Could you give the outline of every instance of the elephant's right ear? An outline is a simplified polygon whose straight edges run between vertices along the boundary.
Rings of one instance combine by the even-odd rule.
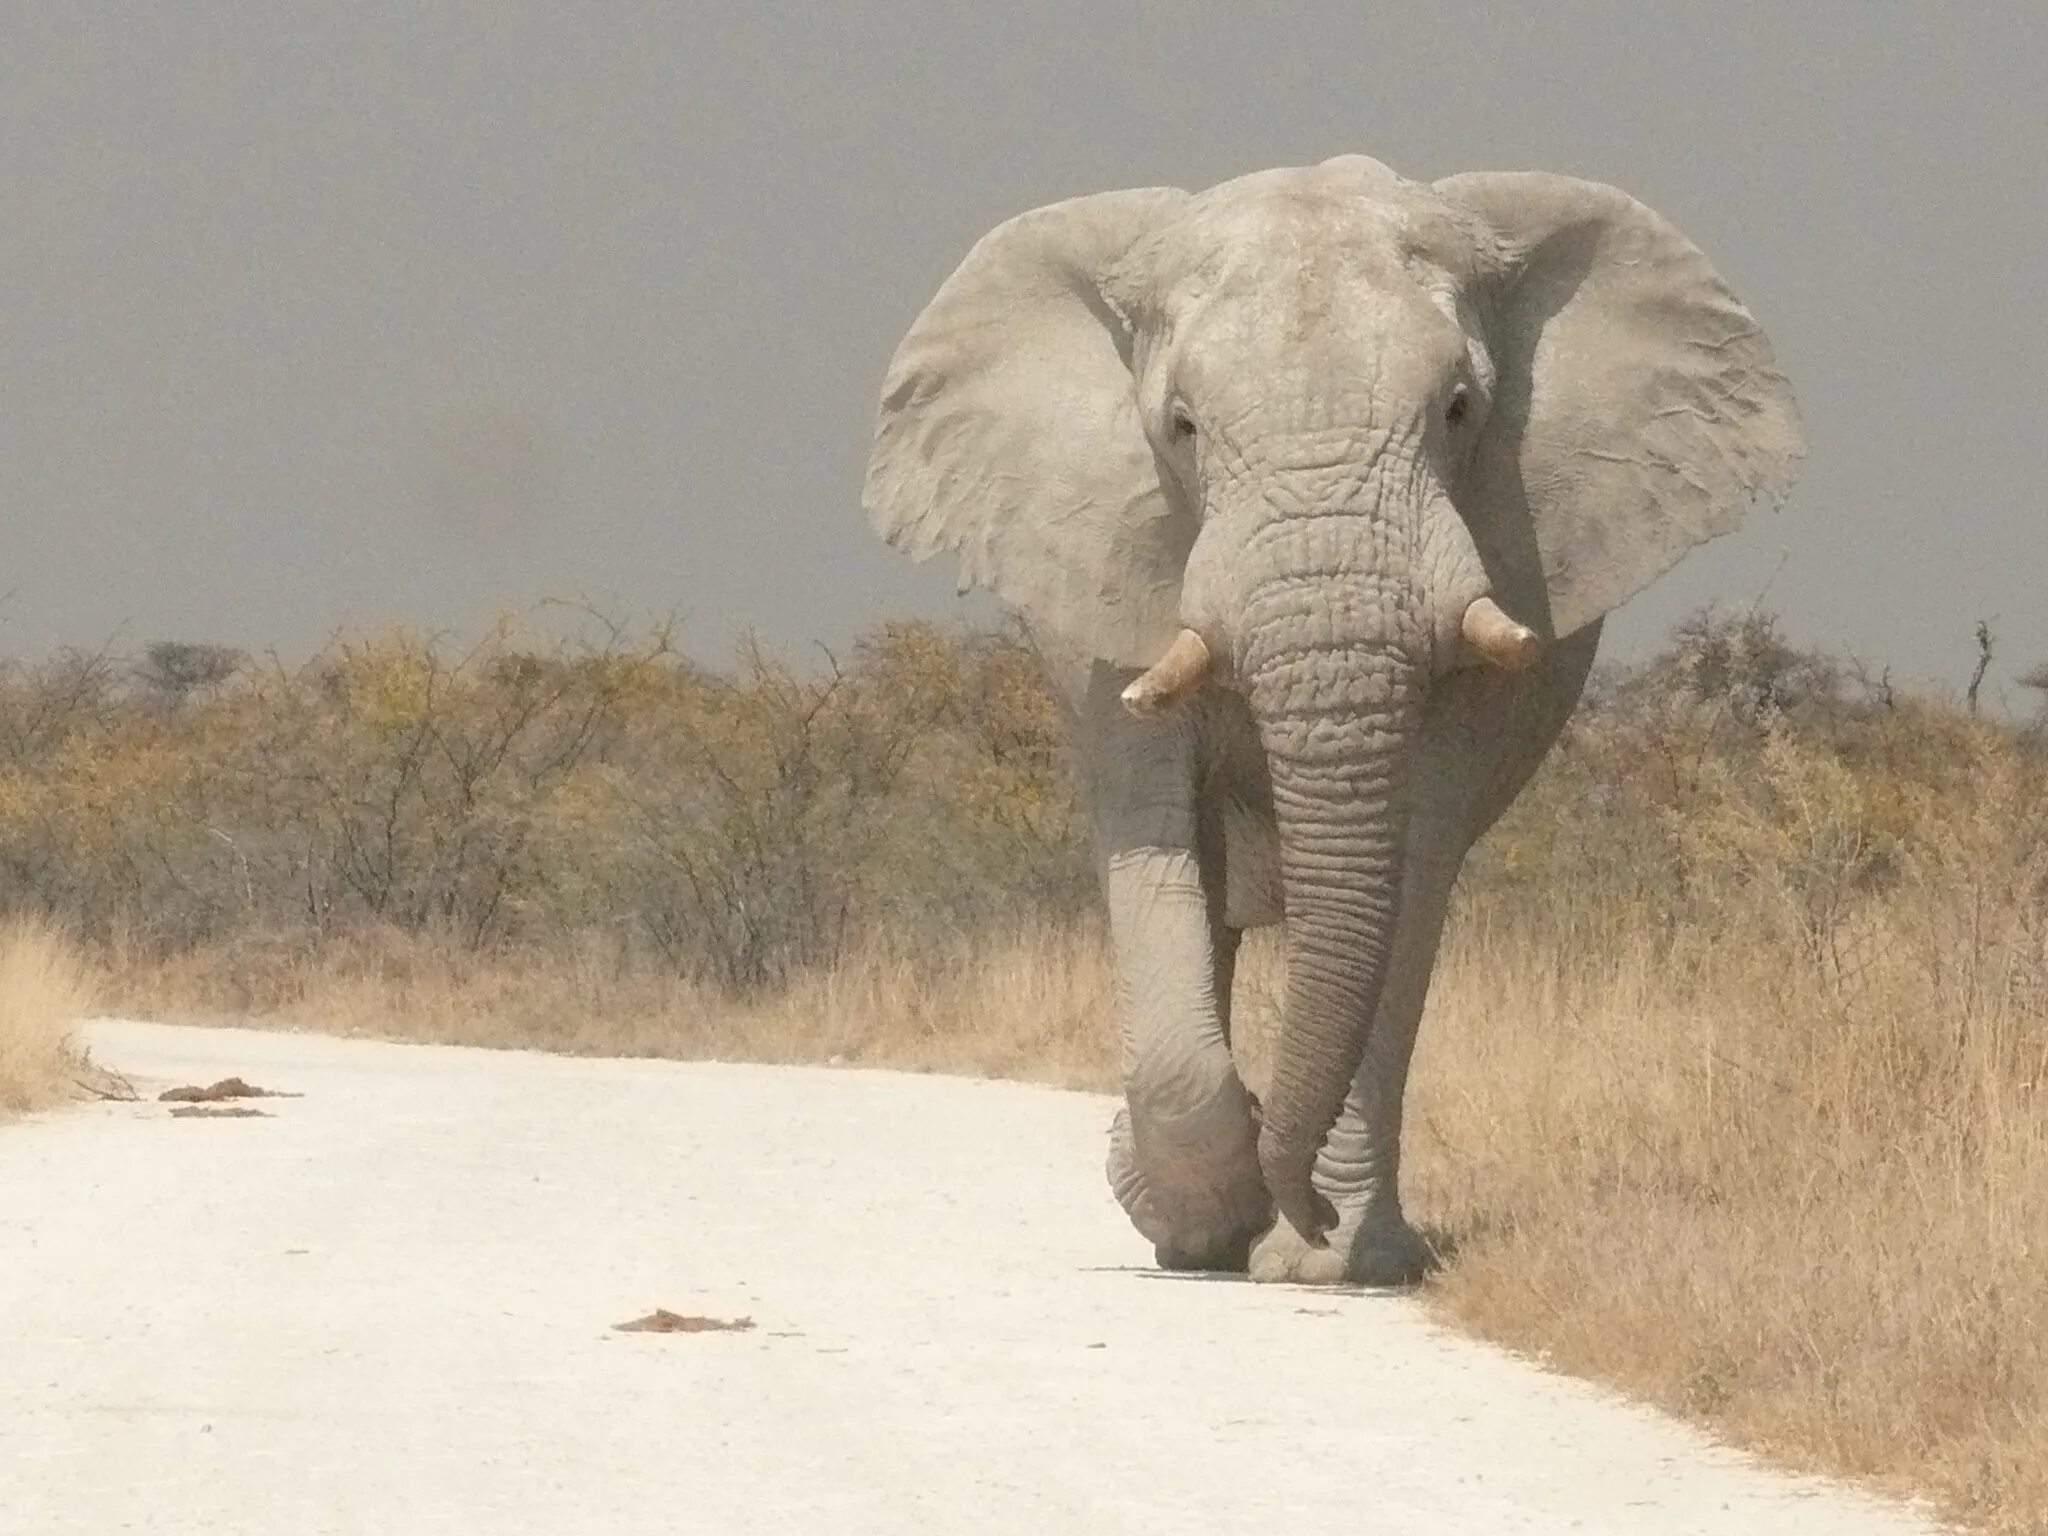
[[[988,587],[1029,619],[1102,658],[1135,666],[1153,663],[1176,632],[1181,575],[1195,532],[1194,518],[1170,506],[1135,402],[1129,327],[1104,294],[1105,281],[1136,241],[1173,218],[1189,199],[1184,191],[1156,188],[1103,193],[1043,207],[1002,224],[977,243],[912,326],[895,354],[884,384],[862,502],[876,530],[919,561],[946,549],[960,554],[960,584]]]

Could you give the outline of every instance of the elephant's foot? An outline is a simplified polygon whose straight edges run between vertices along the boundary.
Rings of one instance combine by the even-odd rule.
[[[1219,1231],[1208,1236],[1206,1247],[1184,1248],[1168,1243],[1154,1243],[1155,1262],[1160,1269],[1175,1272],[1209,1272],[1243,1274],[1247,1269],[1255,1228],[1241,1231]]]
[[[1163,1269],[1244,1272],[1254,1238],[1272,1221],[1272,1209],[1248,1134],[1240,1144],[1224,1137],[1224,1144],[1177,1147],[1167,1156],[1148,1143],[1142,1162],[1127,1109],[1119,1109],[1112,1127],[1107,1169],[1110,1185],[1137,1230],[1154,1244],[1156,1261]]]
[[[1311,1247],[1287,1220],[1279,1219],[1253,1244],[1248,1267],[1254,1281],[1316,1285],[1410,1286],[1420,1281],[1434,1265],[1436,1256],[1397,1210],[1376,1212],[1340,1207],[1340,1224],[1326,1235],[1325,1247]]]

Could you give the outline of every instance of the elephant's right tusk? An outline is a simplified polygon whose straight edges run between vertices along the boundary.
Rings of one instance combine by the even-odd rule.
[[[1123,690],[1121,697],[1126,708],[1135,716],[1145,719],[1155,718],[1178,704],[1205,682],[1211,667],[1210,651],[1200,635],[1191,629],[1182,629],[1162,658]]]
[[[1509,671],[1523,671],[1536,661],[1541,644],[1535,632],[1511,618],[1488,596],[1472,602],[1464,614],[1461,629],[1466,643],[1489,663]]]

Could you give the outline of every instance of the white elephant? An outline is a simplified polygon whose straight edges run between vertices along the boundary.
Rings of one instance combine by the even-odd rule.
[[[906,334],[884,384],[863,502],[877,531],[914,557],[956,552],[965,584],[988,586],[1019,613],[1069,707],[1099,848],[1119,984],[1125,1105],[1112,1132],[1108,1172],[1117,1197],[1165,1266],[1248,1269],[1258,1279],[1395,1283],[1418,1276],[1427,1255],[1402,1213],[1397,1174],[1406,1073],[1453,881],[1465,853],[1526,782],[1580,696],[1604,616],[1702,541],[1736,528],[1752,499],[1782,500],[1804,449],[1796,406],[1762,331],[1697,249],[1666,220],[1616,189],[1551,174],[1482,173],[1417,184],[1362,156],[1236,178],[1198,194],[1158,187],[1079,197],[1012,218],[978,242]],[[1232,961],[1244,927],[1285,921],[1288,989],[1263,1106],[1240,1083],[1229,1048]]]

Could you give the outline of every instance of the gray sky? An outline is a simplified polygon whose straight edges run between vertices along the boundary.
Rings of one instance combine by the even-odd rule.
[[[1850,3],[1425,5],[861,4],[252,3],[8,5],[0,22],[0,583],[0,652],[175,636],[303,652],[337,626],[395,619],[460,629],[499,609],[578,592],[633,618],[678,611],[692,649],[714,651],[745,625],[780,643],[835,642],[888,613],[955,614],[950,570],[912,568],[868,534],[856,504],[874,396],[888,352],[932,289],[986,226],[1038,202],[1123,184],[1204,185],[1250,169],[1364,150],[1419,178],[1476,168],[1545,168],[1615,182],[1662,210],[1701,243],[1764,322],[1801,397],[1815,447],[1789,510],[1700,553],[1623,613],[1609,651],[1636,654],[1695,603],[1768,594],[1794,634],[1954,685],[1968,673],[1972,620],[1991,616],[2001,639],[1995,684],[2048,655],[2048,496],[2041,417],[2048,327],[2048,13],[2036,5]]]

